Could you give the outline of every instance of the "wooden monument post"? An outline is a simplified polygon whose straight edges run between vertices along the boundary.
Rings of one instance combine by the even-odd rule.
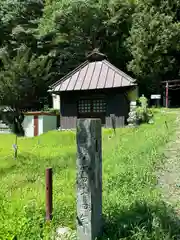
[[[78,119],[77,122],[77,234],[79,240],[95,240],[99,236],[101,232],[102,220],[102,148],[101,143],[102,139],[101,134],[101,120],[97,119]]]
[[[47,168],[46,171],[46,220],[49,221],[52,219],[52,210],[53,206],[52,201],[52,168]]]

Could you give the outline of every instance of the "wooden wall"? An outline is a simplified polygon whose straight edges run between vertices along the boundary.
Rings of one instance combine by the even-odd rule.
[[[105,118],[105,122],[104,127],[109,128],[113,127],[112,126],[111,114],[115,114],[116,123],[116,127],[123,127],[126,123],[129,111],[129,101],[127,96],[127,92],[125,92],[129,89],[123,88],[117,88],[117,89],[95,90],[88,91],[84,91],[62,92],[61,95],[61,102],[60,100],[61,106],[61,116],[60,125],[62,129],[72,129],[76,128],[76,121],[78,116],[77,105],[79,98],[85,97],[87,98],[92,97],[96,98],[94,97],[101,95],[105,97],[107,104]]]

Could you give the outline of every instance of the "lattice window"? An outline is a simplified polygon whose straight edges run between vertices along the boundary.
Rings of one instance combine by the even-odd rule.
[[[79,101],[78,104],[78,112],[81,113],[86,113],[91,112],[91,101],[89,100],[83,99]]]
[[[106,103],[104,99],[94,99],[93,102],[93,112],[102,112],[100,113],[105,112],[106,112]]]
[[[97,113],[102,113],[106,112],[106,103],[104,99],[81,99],[78,103],[78,112],[81,113],[91,113],[89,112],[94,113],[92,112]]]

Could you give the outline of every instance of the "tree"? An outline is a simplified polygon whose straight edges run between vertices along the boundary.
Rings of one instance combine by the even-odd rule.
[[[11,108],[20,109],[24,109],[26,102],[31,103],[37,100],[44,95],[46,91],[49,84],[49,70],[51,65],[46,57],[36,57],[31,53],[29,49],[18,52],[17,56],[12,59],[8,56],[3,56],[2,60],[3,62],[3,68],[0,74],[0,105],[10,106]]]
[[[37,109],[39,106],[38,105],[40,97],[43,97],[47,95],[47,89],[49,84],[49,80],[50,76],[49,71],[51,64],[46,57],[37,57],[31,53],[29,49],[22,51],[18,51],[18,54],[12,59],[7,55],[2,56],[3,67],[0,73],[0,106],[8,107],[8,112],[4,113],[1,109],[1,118],[12,128],[18,133],[19,131],[17,125],[21,125],[23,118],[23,111],[26,107],[31,106],[35,104]]]
[[[0,47],[6,50],[11,56],[16,56],[18,49],[22,47],[22,45],[26,45],[27,47],[31,48],[32,51],[36,52],[36,45],[37,40],[36,39],[38,32],[38,25],[43,12],[44,5],[42,0],[14,0],[2,0],[0,8],[0,30],[1,36]]]
[[[59,70],[58,76],[62,76],[74,68],[84,60],[86,54],[87,54],[95,48],[98,48],[107,55],[112,63],[126,71],[126,63],[130,55],[128,52],[124,43],[129,33],[129,29],[131,25],[131,16],[136,4],[125,1],[108,0],[104,1],[96,0],[90,0],[86,1],[82,0],[77,0],[75,1],[51,1],[51,5],[47,0],[45,8],[44,15],[41,21],[40,27],[41,33],[50,33],[55,31],[55,38],[52,39],[57,45],[55,48],[55,55],[53,65],[55,68]]]
[[[133,15],[132,27],[130,32],[130,36],[127,42],[132,58],[128,65],[130,71],[132,71],[139,81],[141,85],[145,85],[146,89],[148,87],[150,92],[157,89],[157,85],[158,86],[161,79],[171,76],[176,76],[179,71],[178,67],[179,61],[177,57],[177,53],[179,49],[180,26],[178,22],[174,22],[173,16],[167,15],[158,11],[157,7],[151,6],[147,4],[140,4],[136,11]]]
[[[134,1],[123,1],[116,0],[112,1],[108,1],[108,3],[106,7],[106,16],[107,14],[106,20],[104,26],[106,34],[102,37],[102,49],[108,56],[111,62],[119,68],[127,72],[127,63],[131,58],[131,56],[125,43],[127,38],[129,37],[129,32],[131,28],[132,22],[132,14],[134,13],[136,6],[136,2]]]

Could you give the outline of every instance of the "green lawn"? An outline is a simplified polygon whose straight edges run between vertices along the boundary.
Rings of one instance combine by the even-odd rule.
[[[116,240],[121,239],[173,239],[173,235],[175,230],[168,213],[169,209],[164,206],[161,202],[161,197],[158,190],[155,186],[157,181],[154,173],[155,165],[159,164],[162,158],[162,153],[163,147],[169,139],[174,130],[176,114],[167,114],[157,113],[155,116],[155,124],[151,125],[143,125],[137,129],[118,129],[116,137],[109,138],[112,134],[111,130],[103,130],[103,209],[105,224],[103,239],[112,239]],[[75,229],[75,215],[76,211],[75,198],[75,182],[76,172],[75,167],[76,157],[75,132],[56,132],[54,131],[35,138],[30,139],[22,138],[18,140],[19,144],[19,148],[18,159],[14,160],[13,155],[12,145],[15,139],[14,135],[0,135],[0,239],[13,239],[16,235],[18,240],[33,240],[48,239],[49,226],[45,226],[44,222],[45,212],[45,169],[49,166],[53,168],[53,197],[54,217],[52,223],[51,229],[56,226],[65,225]],[[165,119],[168,122],[169,132],[164,123]]]

